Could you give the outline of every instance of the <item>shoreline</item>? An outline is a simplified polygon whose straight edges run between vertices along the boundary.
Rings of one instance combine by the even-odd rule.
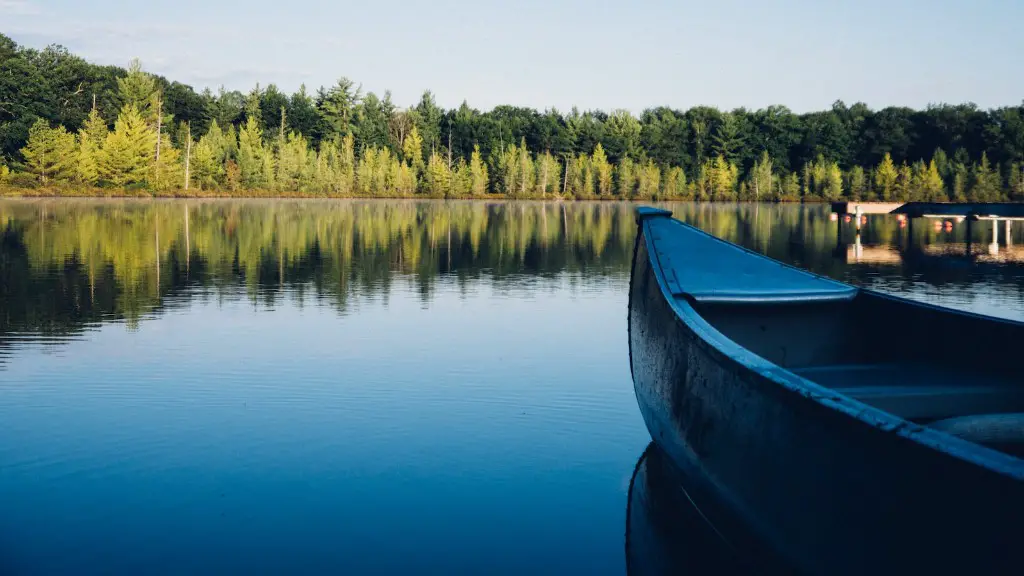
[[[383,195],[379,196],[344,194],[322,194],[297,191],[293,192],[251,190],[234,192],[223,190],[186,190],[182,189],[153,192],[145,190],[136,190],[93,188],[78,189],[56,188],[28,188],[0,186],[0,199],[164,199],[239,199],[378,200],[442,200],[499,201],[586,202],[686,202],[716,204],[753,203],[776,204],[821,204],[833,201],[819,198],[804,198],[795,200],[761,199],[723,199],[719,200],[687,198],[624,198],[615,195],[578,198],[574,196],[524,197],[511,197],[500,194],[449,197],[428,195]],[[856,200],[845,198],[841,201],[862,202],[873,202],[870,200]]]

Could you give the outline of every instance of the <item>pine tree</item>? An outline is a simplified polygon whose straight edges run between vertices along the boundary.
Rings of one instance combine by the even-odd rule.
[[[911,196],[913,176],[911,168],[904,162],[899,168],[896,184],[894,190],[895,199],[902,202],[909,200]]]
[[[887,201],[892,200],[899,174],[893,162],[889,153],[886,153],[882,161],[876,169],[875,180],[876,187],[883,201]]]
[[[240,170],[242,184],[249,189],[259,189],[266,188],[269,183],[265,170],[266,166],[265,156],[267,155],[263,142],[263,133],[256,115],[250,115],[238,136],[238,165]]]
[[[115,124],[114,130],[106,135],[99,159],[99,174],[101,179],[119,187],[144,183],[150,175],[149,170],[154,158],[156,135],[147,125],[138,111],[133,105],[127,104],[122,109]]]
[[[557,195],[561,179],[561,168],[556,158],[549,151],[537,157],[536,166],[536,189],[540,196],[545,198],[551,195]]]
[[[170,136],[166,134],[161,134],[161,153],[158,159],[154,159],[152,166],[152,175],[148,180],[153,189],[162,190],[179,187],[182,183],[184,172],[179,150],[173,146]]]
[[[849,172],[847,180],[847,184],[846,188],[849,198],[853,200],[861,200],[866,198],[866,181],[865,172],[863,168],[859,166],[854,166]]]
[[[714,180],[714,200],[730,200],[735,198],[736,194],[736,187],[738,179],[738,167],[734,164],[730,162],[722,155],[717,155],[714,161],[713,182]]]
[[[79,133],[77,141],[78,145],[76,180],[81,183],[89,185],[96,185],[99,179],[99,161],[100,149],[83,129]]]
[[[591,160],[594,171],[596,175],[597,191],[598,196],[606,197],[611,195],[612,191],[612,175],[613,171],[612,166],[608,161],[602,145],[599,142],[595,147]]]
[[[648,199],[656,199],[660,193],[660,184],[661,172],[657,166],[653,161],[649,160],[644,164],[639,166],[637,173],[637,190],[639,198]]]
[[[77,137],[78,149],[76,180],[86,185],[96,185],[99,179],[99,166],[101,149],[108,132],[107,125],[94,106],[79,132]]]
[[[1010,166],[1009,184],[1011,200],[1016,201],[1024,201],[1024,163],[1015,162]]]
[[[630,199],[634,197],[636,193],[637,176],[635,164],[631,158],[627,157],[622,159],[616,169],[618,195],[623,199]]]
[[[417,172],[422,172],[424,168],[423,154],[422,153],[423,140],[417,128],[414,125],[406,136],[402,146],[403,158]]]
[[[25,160],[25,167],[28,172],[36,176],[43,184],[53,181],[69,181],[75,172],[77,156],[75,138],[73,134],[69,134],[64,127],[50,128],[45,120],[39,119],[30,127],[27,145],[20,151]]]
[[[434,153],[429,158],[426,170],[426,183],[427,193],[433,197],[443,197],[448,194],[451,186],[451,172],[448,167],[447,161],[438,154]]]
[[[822,197],[827,200],[833,201],[838,200],[842,197],[843,191],[843,182],[841,170],[836,162],[828,162],[824,168],[825,171],[822,192]]]
[[[760,159],[756,161],[751,171],[749,178],[748,190],[752,190],[755,200],[768,199],[772,193],[774,176],[773,173],[773,163],[767,151],[763,151]]]
[[[687,195],[687,185],[685,173],[679,166],[673,167],[666,167],[662,179],[664,183],[663,188],[666,198],[673,199],[684,199]]]
[[[779,199],[785,201],[797,201],[800,197],[800,180],[798,176],[795,172],[792,172],[780,182],[781,194]]]
[[[301,135],[293,132],[286,137],[283,143],[278,146],[277,157],[277,174],[276,183],[281,191],[293,191],[305,189],[309,182],[307,170],[310,162],[310,153],[309,146],[305,138]]]
[[[535,177],[534,162],[523,138],[516,157],[517,165],[518,191],[520,197],[527,197],[533,194],[535,183]]]
[[[1000,200],[1002,193],[1002,183],[998,168],[993,169],[990,164],[986,153],[983,152],[980,163],[976,164],[971,172],[970,183],[970,189],[968,195],[971,201],[980,202],[992,202]]]
[[[147,122],[155,124],[157,103],[160,97],[159,89],[153,76],[143,71],[139,59],[133,59],[130,63],[127,76],[117,79],[118,88],[121,101],[124,106],[134,106],[142,118]]]
[[[910,197],[911,201],[928,201],[937,202],[945,200],[944,184],[938,170],[935,160],[933,158],[927,166],[923,161],[916,162],[913,166],[913,184]]]
[[[473,196],[482,196],[486,194],[488,185],[488,179],[487,166],[482,162],[479,145],[475,145],[469,162],[470,182],[470,191]]]

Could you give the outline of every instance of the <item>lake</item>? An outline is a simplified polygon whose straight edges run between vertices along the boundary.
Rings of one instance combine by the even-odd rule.
[[[0,200],[0,496],[0,573],[111,573],[624,573],[628,491],[649,440],[632,392],[626,334],[628,277],[635,227],[629,203],[589,203],[394,201],[268,201]],[[667,204],[684,221],[778,259],[854,284],[957,308],[1024,320],[1024,236],[976,222],[968,239],[966,223],[921,220],[909,226],[889,216],[870,217],[858,236],[852,222],[832,221],[827,206]],[[699,543],[707,537],[689,514],[668,531]],[[686,548],[691,557],[709,552],[702,545]],[[643,485],[658,486],[643,469]]]

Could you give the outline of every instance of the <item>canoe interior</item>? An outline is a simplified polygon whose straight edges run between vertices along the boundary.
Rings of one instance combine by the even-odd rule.
[[[971,345],[970,339],[980,336],[971,330],[981,328],[990,332],[1014,326],[988,320],[983,327],[976,317],[945,314],[929,307],[893,306],[889,299],[866,292],[849,301],[775,304],[693,303],[700,316],[729,338],[762,357],[809,380],[908,420],[923,423],[960,416],[1024,412],[1024,387],[1008,361],[1007,354]]]

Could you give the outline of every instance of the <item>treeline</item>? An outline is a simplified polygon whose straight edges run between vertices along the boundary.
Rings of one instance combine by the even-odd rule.
[[[973,105],[940,105],[921,110],[892,107],[874,111],[860,103],[849,107],[838,101],[830,110],[798,115],[779,105],[756,111],[695,107],[684,112],[666,108],[648,109],[637,118],[625,110],[560,113],[505,106],[483,113],[464,104],[453,111],[440,108],[428,91],[414,107],[403,109],[344,78],[332,87],[286,95],[272,85],[248,92],[203,91],[144,72],[136,61],[127,69],[92,65],[54,45],[41,51],[22,47],[0,34],[0,185],[17,188],[55,187],[66,192],[96,190],[180,193],[224,192],[233,194],[300,193],[309,195],[469,197],[495,194],[524,198],[614,198],[789,201],[844,198],[895,200],[1024,200],[1024,105],[982,111]]]

